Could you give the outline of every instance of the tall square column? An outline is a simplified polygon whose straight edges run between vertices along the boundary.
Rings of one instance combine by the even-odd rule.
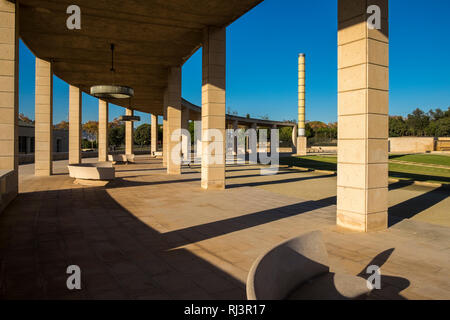
[[[125,124],[125,154],[129,155],[134,154],[134,125],[133,121],[126,121]],[[127,108],[126,111],[126,115],[129,116],[133,116],[134,113],[133,110]]]
[[[81,127],[82,117],[82,97],[81,90],[74,86],[70,85],[69,88],[69,164],[81,164],[81,143],[82,131]]]
[[[183,160],[187,161],[189,160],[191,155],[189,154],[190,152],[189,144],[191,140],[190,137],[188,137],[187,133],[183,133],[182,138],[182,148]],[[189,108],[182,108],[182,114],[181,125],[182,129],[189,131],[189,124],[190,112]]]
[[[167,87],[164,91],[163,100],[163,141],[162,145],[163,151],[162,149],[163,157],[163,166],[167,168],[167,152],[168,148],[167,144],[168,138],[168,123],[167,119],[168,99],[168,91]]]
[[[0,210],[14,198],[18,192],[18,126],[17,122],[18,116],[18,97],[19,75],[18,71],[19,57],[19,51],[18,40],[19,32],[18,3],[15,4],[5,0],[0,0],[0,170],[14,171],[7,177],[3,198],[0,204]]]
[[[181,125],[181,67],[172,67],[169,71],[168,81],[167,100],[168,104],[167,109],[167,128],[168,126],[167,135],[167,153],[166,157],[167,165],[167,174],[181,174],[181,131],[180,133]]]
[[[36,57],[35,108],[35,176],[48,176],[52,174],[53,166],[52,167],[53,147],[53,75],[51,62],[40,59]]]
[[[337,193],[337,224],[346,228],[364,232],[387,229],[388,205],[388,125],[389,89],[389,48],[388,25],[388,0],[339,0],[338,11],[339,30],[338,35],[338,170]],[[367,13],[368,7],[373,4],[381,8],[381,29],[371,29],[368,22],[372,14]]]
[[[98,161],[103,162],[108,161],[108,127],[109,111],[109,107],[107,102],[99,99],[99,112],[98,135]]]
[[[155,155],[156,151],[157,153],[158,132],[158,119],[157,115],[153,114],[151,114],[151,155]]]
[[[226,70],[226,28],[209,27],[204,30],[202,68],[202,153],[201,186],[205,189],[224,189],[226,184],[225,179],[225,112],[226,108],[225,104]]]
[[[239,121],[235,120],[233,122],[233,154],[236,155],[238,154],[238,122]]]

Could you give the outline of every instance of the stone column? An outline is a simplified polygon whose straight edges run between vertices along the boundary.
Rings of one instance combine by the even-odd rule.
[[[190,141],[189,137],[185,134],[183,134],[182,139],[182,148],[183,160],[187,161],[190,157],[189,143]],[[186,130],[189,131],[189,126],[190,110],[187,108],[183,108],[182,111],[181,127]]]
[[[364,0],[339,0],[338,9],[338,124],[338,168],[337,191],[337,225],[350,229],[365,232],[387,229],[388,195],[388,129],[389,69],[388,0],[368,1]],[[371,14],[367,14],[368,7],[372,2],[381,8],[381,29],[370,29],[368,22]]]
[[[225,189],[225,142],[226,138],[225,131],[225,97],[226,53],[226,28],[207,27],[204,31],[203,47],[202,78],[202,151],[201,186],[205,189]]]
[[[234,142],[233,151],[234,155],[237,155],[238,151],[238,135],[237,137],[238,129],[238,122],[239,121],[235,120],[233,122],[233,129],[234,137],[233,135]]]
[[[82,97],[81,90],[74,86],[70,85],[69,88],[69,164],[77,164],[81,163],[81,146],[82,130],[81,126],[82,118]]]
[[[297,151],[297,155],[303,156],[307,154],[307,139],[305,135],[305,54],[301,53],[298,57],[298,133],[296,147]]]
[[[99,112],[98,135],[98,161],[103,162],[108,160],[108,129],[109,107],[107,102],[99,99]]]
[[[168,92],[167,87],[164,92],[163,103],[163,141],[162,145],[163,149],[163,166],[167,168],[167,154],[168,146],[167,148],[168,134],[168,124],[167,119],[168,99]]]
[[[253,143],[254,147],[256,144],[256,153],[258,153],[258,147],[259,141],[258,141],[259,139],[258,138],[257,123],[252,123],[251,128],[252,129],[255,131],[256,137],[256,143]],[[250,146],[250,150],[252,147],[253,146]],[[249,139],[250,143],[252,142]],[[251,150],[252,152],[254,151],[252,150]]]
[[[53,131],[53,75],[51,62],[40,59],[36,57],[36,76],[35,107],[35,176],[48,176],[52,175]]]
[[[245,147],[245,153],[248,154],[249,152],[250,145],[249,144],[249,137],[247,134],[245,137],[245,143],[244,141]],[[245,127],[245,131],[247,132],[250,127],[248,125],[246,126]]]
[[[18,126],[17,122],[18,116],[18,107],[19,75],[18,71],[19,57],[18,37],[19,37],[19,16],[18,0],[15,4],[5,0],[0,0],[0,104],[0,170],[10,170],[14,172],[8,176],[6,183],[3,198],[0,202],[0,210],[14,198],[18,192]]]
[[[167,117],[167,122],[168,126],[167,137],[167,174],[181,174],[181,132],[179,131],[181,128],[181,67],[173,67],[169,69],[167,97],[168,98]]]
[[[125,124],[125,154],[129,155],[134,154],[134,125],[133,121],[126,121]],[[126,111],[126,115],[129,116],[133,116],[134,112],[133,110],[127,108]]]
[[[156,151],[157,153],[158,132],[158,119],[157,115],[151,114],[151,155],[155,155]]]

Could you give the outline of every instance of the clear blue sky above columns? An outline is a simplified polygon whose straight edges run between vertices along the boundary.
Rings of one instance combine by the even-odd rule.
[[[266,0],[227,28],[227,106],[244,117],[247,113],[254,117],[268,116],[275,120],[288,120],[297,118],[297,53],[306,53],[307,78],[306,107],[306,120],[318,120],[326,122],[335,122],[337,117],[337,0],[310,1],[302,0]],[[390,0],[390,114],[405,116],[417,107],[427,111],[432,108],[446,108],[450,106],[450,38],[449,33],[450,1],[446,0],[412,0],[404,1]],[[20,55],[19,111],[34,119],[34,102],[35,58],[21,42]],[[183,66],[183,97],[196,104],[201,105],[201,49]],[[54,84],[54,124],[68,119],[68,84],[55,77]],[[98,104],[96,98],[83,94],[83,122],[98,119]],[[110,106],[110,120],[125,113],[121,107]],[[144,122],[151,122],[148,114],[138,113]]]

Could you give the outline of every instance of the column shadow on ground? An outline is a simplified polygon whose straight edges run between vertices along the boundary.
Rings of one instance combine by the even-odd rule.
[[[405,219],[409,219],[429,208],[444,200],[449,197],[449,190],[444,187],[438,187],[440,188],[433,189],[416,197],[412,198],[393,206],[389,208],[389,226],[392,226]]]
[[[236,300],[245,299],[245,284],[202,258],[198,257],[186,249],[173,249],[178,239],[163,234],[145,224],[114,200],[104,188],[96,187],[52,192],[33,192],[19,195],[0,217],[0,248],[0,261],[2,265],[2,273],[0,277],[0,299],[175,299],[225,299]],[[69,265],[78,265],[82,271],[81,290],[68,290],[66,285],[67,275],[66,270]]]

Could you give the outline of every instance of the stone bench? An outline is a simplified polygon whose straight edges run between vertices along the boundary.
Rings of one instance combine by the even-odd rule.
[[[17,195],[17,173],[13,170],[0,170],[0,214],[9,204]]]
[[[124,163],[134,163],[135,155],[133,154],[117,154],[113,155],[109,154],[108,157],[108,161],[112,162],[114,164],[119,162]]]
[[[328,255],[320,231],[315,231],[292,239],[279,244],[262,255],[255,261],[248,275],[246,288],[248,300],[332,300],[363,299],[372,291],[368,287],[367,281],[363,278],[347,274],[337,274],[330,272],[328,264]]]
[[[110,162],[99,162],[97,163],[90,163],[70,165],[68,166],[69,172],[70,177],[75,178],[74,183],[85,185],[103,186],[115,178],[115,169]]]

